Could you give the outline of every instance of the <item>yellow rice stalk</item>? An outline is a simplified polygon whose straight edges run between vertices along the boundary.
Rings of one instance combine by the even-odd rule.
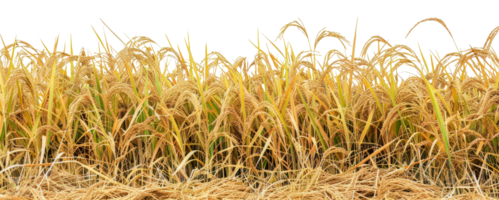
[[[341,121],[343,124],[343,131],[345,132],[345,136],[347,144],[347,151],[349,152],[351,151],[350,134],[350,130],[348,130],[348,128],[347,124],[345,120],[345,114],[343,111],[343,110],[345,106],[341,104],[340,103],[336,97],[333,90],[331,89],[333,88],[331,84],[327,78],[326,81],[328,81],[329,86],[329,90],[331,90],[331,94],[333,95],[334,100],[338,106],[338,112],[340,113],[341,117]],[[341,92],[340,88],[342,88],[338,85],[339,94],[341,97]],[[336,81],[338,81],[339,77],[338,79],[339,74],[338,73],[335,77]]]
[[[52,111],[54,108],[54,101],[53,103],[54,95],[54,91],[56,87],[55,76],[56,70],[57,72],[56,65],[56,60],[54,60],[54,64],[52,67],[52,75],[50,79],[50,84],[49,91],[50,89],[49,100],[48,115],[47,120],[47,124],[50,126],[52,123]],[[48,138],[47,142],[46,151],[48,151],[50,146],[50,142],[52,139],[52,132],[48,130],[47,131],[47,138]],[[60,32],[57,35],[56,33],[56,38],[54,44],[54,51],[52,51],[52,55],[50,56],[53,56],[57,50],[57,44],[59,40]]]
[[[355,65],[355,60],[357,48],[357,32],[359,25],[360,13],[357,13],[356,19],[355,22],[355,29],[353,33],[352,49],[352,53],[351,57],[352,61],[352,67],[356,66]],[[351,93],[348,93],[352,91],[352,87],[353,81],[352,82],[353,73],[352,76],[348,76],[351,78],[347,81],[349,82],[348,88],[348,92],[347,90],[346,94],[350,94]],[[348,98],[350,98],[350,95],[347,95]],[[315,65],[314,66],[315,68]]]
[[[105,49],[107,53],[111,53],[108,47],[107,49],[106,46],[102,40],[102,38],[97,30],[92,23],[91,21],[90,23],[90,27],[92,30],[94,34],[97,39],[97,44],[98,48],[96,49],[100,52],[98,53],[101,54],[101,47]],[[104,74],[103,69],[102,59],[100,59],[101,66],[100,64],[101,75],[103,75]],[[103,31],[103,35],[105,36],[106,34],[107,33]],[[95,74],[96,76],[98,75],[96,74]]]
[[[206,101],[204,96],[203,87],[201,84],[201,78],[198,73],[195,61],[194,60],[194,56],[192,53],[191,44],[190,39],[191,41],[191,37],[189,33],[189,27],[187,27],[187,39],[184,35],[184,39],[185,47],[189,56],[189,60],[190,66],[194,72],[195,75],[197,80],[199,92],[201,95],[201,101],[203,104],[203,108],[204,114],[207,118],[208,116],[208,108],[206,105]],[[246,118],[244,110],[244,93],[242,98],[243,104],[243,109],[244,121],[246,121]],[[204,143],[201,136],[198,133],[198,137],[200,141],[202,146],[204,146]]]
[[[64,77],[69,76],[68,72],[67,67],[64,67],[59,70],[61,70],[60,74]],[[67,53],[66,50],[67,40],[65,35],[64,37],[64,44],[62,46],[62,50],[63,48],[62,52]],[[21,66],[23,66],[22,64]]]
[[[288,136],[289,142],[290,147],[291,155],[293,158],[293,164],[296,164],[294,149],[296,149],[296,145],[295,145],[293,140],[292,139],[291,133],[290,133],[287,125],[285,124],[287,123],[283,123],[284,127],[285,130]],[[279,109],[275,103],[273,99],[274,99],[273,97],[268,99],[270,99],[270,101],[276,110],[280,110]],[[283,114],[278,112],[277,114],[279,118],[282,122],[284,122],[284,118]],[[270,97],[270,96],[267,90],[264,90],[265,94]]]
[[[125,45],[125,40],[124,42],[115,30],[114,32],[114,29],[102,18],[103,17],[99,15],[98,18],[99,16],[99,21],[102,25],[103,26],[108,30],[111,35],[113,35],[114,39],[116,39],[121,46]],[[106,39],[107,42],[107,38],[104,33],[104,36]]]
[[[287,43],[285,39],[283,42],[284,46],[284,65],[281,69],[281,77],[279,78],[286,78],[288,77],[287,73],[289,65],[291,64],[289,58],[290,58],[289,51],[289,45],[288,43],[290,42],[288,38]]]
[[[318,126],[317,123],[316,121],[315,123],[315,117],[310,110],[310,109],[306,100],[304,99],[302,94],[301,93],[300,88],[298,88],[298,92],[300,95],[301,99],[305,105],[306,110],[307,108],[307,113],[310,118],[310,120],[314,125],[316,132],[317,130],[317,136],[318,134],[322,144],[322,146],[324,149],[325,152],[328,148],[326,143],[324,139],[324,135],[326,135],[324,131],[322,131],[322,127]],[[315,96],[313,93],[311,94]],[[318,129],[320,128],[321,130]],[[348,139],[348,136],[347,137]]]
[[[106,49],[109,54],[111,51],[109,48],[110,45],[108,40],[107,39],[106,28],[103,24],[102,27],[102,34],[104,37],[104,41],[105,49]]]
[[[205,38],[204,43],[205,41],[204,48],[204,59],[205,57],[204,62],[204,80],[203,78],[205,85],[206,83],[206,87],[208,87],[207,80],[208,82],[208,70],[209,72],[208,67],[208,38]]]
[[[180,134],[180,130],[178,128],[177,123],[173,117],[173,115],[169,112],[167,111],[169,110],[162,105],[159,105],[159,107],[165,111],[170,117],[170,120],[172,123],[176,133],[177,133],[177,135],[173,135],[178,142],[178,144],[180,148],[182,155],[182,156],[185,155],[185,150],[182,139],[182,135]]]
[[[244,103],[244,91],[243,80],[243,76],[241,75],[239,79],[239,91],[241,95],[241,109],[243,113],[243,122],[246,123],[246,105]]]
[[[2,99],[0,99],[0,103],[2,103],[2,107],[0,107],[1,110],[2,108],[2,116],[0,119],[0,136],[2,140],[4,136],[5,137],[2,133],[3,132],[7,132],[7,125],[4,125],[5,117],[3,116],[6,116],[5,109],[6,109],[5,106],[6,105],[5,100],[6,96],[5,92],[5,88],[3,80],[3,76],[4,75],[0,74],[0,87],[2,91]],[[3,46],[5,50],[4,52],[8,55],[7,50],[7,44],[5,44],[5,41],[1,32],[0,33],[0,38]],[[0,144],[0,147],[3,151],[3,144]],[[10,79],[8,78],[10,77],[6,76],[6,80]],[[2,128],[3,130],[3,131],[1,130]]]
[[[75,55],[74,54],[73,41],[73,32],[70,28],[69,30],[69,51],[71,56]],[[74,72],[76,71],[74,67],[74,61],[71,61],[70,63],[69,74],[71,82],[72,84],[74,81],[74,76],[75,78]]]
[[[166,80],[165,75],[166,77],[166,67],[170,65],[171,61],[168,58],[166,63],[169,65],[165,65],[165,68],[163,70],[164,76],[161,76],[161,79],[166,82],[166,84],[169,88],[173,86],[170,82],[171,81]],[[164,36],[166,40],[167,41],[169,46],[173,49],[175,49],[175,47],[173,47],[172,40],[171,42],[169,35],[168,37],[168,32],[165,31],[164,34]],[[172,77],[172,80],[173,81],[176,81],[174,80],[173,79]],[[174,82],[173,82],[174,84],[176,83]]]
[[[54,59],[54,65],[52,65],[52,75],[50,79],[50,84],[49,91],[50,89],[49,100],[49,104],[48,113],[47,122],[49,126],[52,124],[52,111],[54,108],[54,103],[53,101],[54,97],[55,83],[56,85],[55,78],[56,66],[56,62]],[[48,140],[47,141],[46,151],[48,151],[49,150],[50,142],[52,139],[52,132],[50,131],[48,131],[47,136]]]
[[[368,131],[371,124],[371,123],[375,110],[372,110],[370,114],[369,115],[368,119],[366,123],[366,125],[364,129],[361,134],[359,141],[359,145],[362,144],[363,141]]]
[[[360,166],[366,162],[370,160],[369,159],[375,156],[380,153],[388,147],[394,142],[395,142],[396,139],[393,140],[384,146],[378,149],[373,153],[363,160],[358,164],[346,171],[347,172],[349,172]]]
[[[371,86],[371,83],[368,82],[366,78],[362,77],[362,80],[369,90],[373,96],[375,101],[376,101],[376,105],[378,106],[379,111],[385,115],[385,110],[381,107],[381,103],[379,101],[378,97]]]
[[[454,168],[452,165],[452,161],[449,146],[449,137],[447,133],[447,128],[442,117],[442,113],[440,112],[440,108],[438,105],[437,100],[435,97],[435,90],[431,84],[423,76],[423,79],[426,84],[426,88],[428,89],[428,93],[430,93],[431,102],[435,111],[436,117],[437,115],[438,124],[440,127],[440,131],[442,132],[443,140],[444,138],[445,151],[447,154],[449,166],[449,167],[452,171]]]
[[[42,45],[43,49],[47,52],[48,55],[52,55],[52,54],[49,49],[47,45],[43,39],[42,36],[38,36],[38,39]]]
[[[420,60],[423,60],[424,67],[423,68],[424,74],[422,75],[425,75],[429,73],[430,72],[430,68],[428,64],[428,61],[426,60],[426,56],[423,51],[423,48],[421,48],[421,43],[419,42],[419,38],[416,38],[416,44],[418,45],[418,49],[420,57],[423,58]]]
[[[90,23],[90,27],[92,30],[94,34],[97,39],[97,45],[99,45],[99,48],[97,48],[99,51],[100,54],[100,46],[105,47],[104,42],[103,43],[102,38],[97,30],[92,23],[91,21]],[[107,50],[106,48],[107,52],[107,53],[111,53],[108,48]],[[105,32],[104,33],[105,35]]]
[[[129,78],[130,76],[130,81],[132,84],[133,91],[137,97],[138,98],[140,98],[139,94],[137,90],[137,85],[136,87],[135,82],[133,76],[132,70],[130,70],[130,66],[128,66],[128,64],[127,60],[123,60],[124,64],[125,63],[126,70],[128,73]]]
[[[13,69],[14,71],[14,54],[16,50],[16,47],[17,37],[19,33],[19,32],[16,31],[16,35],[14,37],[14,43],[12,45],[12,50],[10,55],[9,68],[7,70],[7,74],[6,78],[8,81],[9,76],[10,78],[10,73]]]

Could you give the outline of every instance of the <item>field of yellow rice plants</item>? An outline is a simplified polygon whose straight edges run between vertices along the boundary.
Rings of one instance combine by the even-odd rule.
[[[468,199],[498,198],[499,176],[499,59],[492,45],[499,28],[495,28],[484,41],[484,45],[440,56],[403,45],[391,44],[381,36],[374,36],[361,45],[354,35],[350,40],[339,33],[322,29],[313,39],[299,19],[283,26],[276,40],[261,38],[252,44],[255,48],[255,57],[240,57],[231,62],[220,53],[206,51],[203,59],[196,62],[191,52],[189,39],[185,39],[186,51],[170,44],[161,47],[148,37],[135,37],[119,47],[108,45],[107,36],[119,37],[108,27],[108,36],[95,32],[100,46],[98,54],[73,49],[71,40],[68,48],[62,47],[57,39],[54,46],[37,49],[20,39],[11,44],[2,40],[0,55],[0,198],[11,199],[329,199],[432,199],[445,198]],[[300,31],[309,42],[309,49],[295,51],[283,38],[288,31]],[[320,55],[314,50],[325,40],[338,40],[344,49],[333,49]],[[441,19],[429,18],[417,23],[409,33],[421,23],[439,23],[452,39],[451,32]],[[417,74],[406,78],[398,75],[400,67],[412,69]]]

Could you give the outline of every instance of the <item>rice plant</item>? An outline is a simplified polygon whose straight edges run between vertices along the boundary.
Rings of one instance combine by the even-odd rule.
[[[354,35],[352,42],[339,33],[322,29],[313,40],[301,20],[284,25],[276,40],[255,41],[255,57],[240,57],[231,62],[219,52],[209,52],[206,46],[204,58],[197,63],[191,52],[190,40],[186,38],[184,51],[170,43],[164,48],[148,37],[135,37],[118,47],[110,47],[104,34],[94,31],[100,45],[97,53],[74,49],[70,40],[69,48],[62,47],[57,39],[54,46],[37,49],[27,42],[16,40],[11,44],[3,40],[0,55],[1,114],[0,119],[0,194],[14,191],[18,196],[37,199],[48,191],[64,191],[61,185],[83,188],[102,183],[116,186],[120,191],[153,185],[174,190],[187,190],[182,184],[199,184],[195,187],[245,187],[226,195],[256,195],[267,198],[288,197],[295,192],[313,191],[317,198],[361,198],[376,197],[399,186],[379,177],[406,178],[397,181],[414,181],[401,191],[410,190],[414,198],[467,194],[496,197],[499,166],[499,75],[499,58],[491,45],[499,29],[493,29],[482,47],[473,47],[445,55],[427,54],[404,45],[391,44],[381,36],[373,36],[360,47]],[[311,48],[298,52],[282,39],[288,31],[301,31]],[[344,49],[332,49],[320,57],[315,47],[328,38],[338,40]],[[339,196],[319,190],[340,180],[351,180],[344,186],[335,186]],[[402,79],[397,72],[401,67],[414,69],[417,75]],[[453,38],[449,29],[441,19],[431,18],[418,22],[408,34],[421,23],[429,21],[440,23]],[[369,181],[367,189],[358,189]],[[354,54],[356,48],[362,50],[359,55]],[[225,185],[224,180],[236,181]]]

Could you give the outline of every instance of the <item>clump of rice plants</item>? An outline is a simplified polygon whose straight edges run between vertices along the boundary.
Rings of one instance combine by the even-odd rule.
[[[111,47],[105,38],[95,32],[100,45],[99,54],[62,48],[57,40],[53,48],[37,49],[20,39],[9,45],[3,41],[0,53],[0,193],[26,198],[124,198],[135,199],[160,197],[177,198],[193,197],[206,198],[319,198],[358,199],[374,197],[407,198],[430,198],[469,195],[498,197],[499,163],[499,59],[492,46],[499,27],[492,31],[482,47],[472,47],[440,57],[401,45],[391,44],[381,36],[373,36],[361,46],[354,35],[352,42],[339,33],[322,29],[313,41],[301,21],[294,21],[282,27],[277,41],[289,31],[301,31],[309,42],[310,49],[299,52],[280,42],[266,40],[274,53],[255,42],[254,58],[239,57],[232,63],[219,52],[206,52],[203,59],[197,63],[192,54],[189,40],[185,41],[187,52],[170,45],[162,47],[148,37],[134,37],[119,49]],[[335,48],[318,57],[314,48],[327,38],[339,40],[344,48],[353,53],[348,56]],[[396,73],[399,67],[412,67],[418,74],[404,79]],[[423,20],[415,25],[428,21],[439,22],[452,35],[442,19],[431,18]],[[354,54],[357,47],[362,49],[359,55]],[[57,194],[66,191],[66,196]]]

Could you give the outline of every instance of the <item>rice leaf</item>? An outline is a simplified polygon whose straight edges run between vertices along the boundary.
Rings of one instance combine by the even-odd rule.
[[[47,113],[48,111],[48,120],[47,124],[50,125],[52,124],[52,117],[54,106],[54,101],[53,101],[55,93],[56,86],[56,76],[55,78],[56,72],[56,63],[55,60],[52,66],[52,70],[49,88],[49,92],[48,107]],[[46,143],[46,147],[48,148],[50,147],[50,143],[52,140],[52,132],[48,131],[47,136],[48,139]]]
[[[322,146],[324,149],[324,151],[328,149],[328,148],[324,139],[323,133],[319,130],[319,126],[318,128],[316,121],[315,123],[315,118],[311,111],[310,110],[308,106],[308,104],[303,97],[303,96],[301,93],[300,88],[297,88],[300,95],[301,99],[305,105],[305,107],[307,110],[307,112],[308,116],[314,125],[316,132],[317,130],[317,134],[318,134],[322,144]],[[350,146],[350,141],[351,140],[347,139],[347,145]],[[347,137],[348,139],[348,136]]]
[[[351,148],[350,131],[347,125],[345,118],[345,114],[343,110],[343,107],[338,107],[337,109],[340,114],[341,118],[341,121],[343,128],[344,133],[346,140],[347,151],[351,151]],[[331,93],[337,105],[341,105],[333,90],[332,89],[333,88],[331,83],[327,80],[329,85],[329,89],[331,90]]]
[[[359,145],[363,143],[364,138],[368,132],[369,128],[370,127],[374,112],[376,111],[374,110],[372,110],[371,113],[370,113],[364,129],[361,134],[360,138],[359,139]]]
[[[429,93],[430,95],[431,101],[435,112],[443,139],[444,140],[445,150],[448,156],[448,163],[450,168],[453,169],[451,156],[450,149],[449,139],[446,126],[441,112],[437,101],[435,95],[435,90],[429,83],[426,79],[424,79]]]
[[[186,155],[182,161],[177,167],[177,169],[172,173],[172,177],[173,176],[185,166],[188,161],[188,160],[193,154],[197,152],[197,150],[193,150],[195,151],[188,152],[190,153]]]

